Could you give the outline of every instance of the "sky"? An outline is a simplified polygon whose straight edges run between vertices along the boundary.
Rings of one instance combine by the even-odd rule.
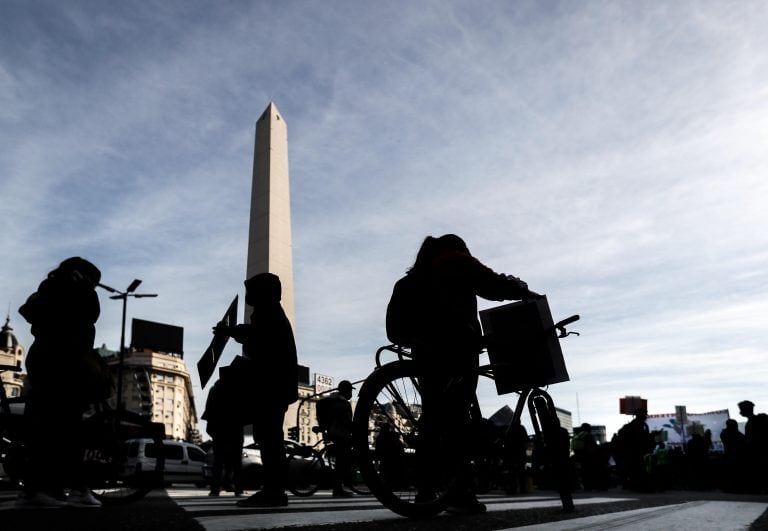
[[[609,436],[631,418],[619,414],[619,397],[646,397],[650,414],[673,412],[677,404],[696,414],[725,409],[738,419],[737,402],[750,398],[758,411],[768,411],[766,318],[768,311],[768,4],[758,1],[420,1],[172,1],[0,0],[0,279],[0,305],[23,346],[33,342],[29,327],[16,310],[51,269],[68,256],[85,256],[101,269],[103,283],[123,290],[135,277],[143,281],[138,291],[159,297],[128,300],[127,319],[139,318],[183,327],[185,356],[200,412],[209,386],[201,390],[195,365],[211,338],[211,329],[236,293],[243,299],[255,122],[272,101],[288,125],[297,342],[300,363],[335,379],[362,380],[373,369],[375,349],[386,343],[384,314],[393,284],[412,263],[423,237],[453,232],[464,237],[472,254],[494,270],[523,278],[534,291],[546,294],[555,321],[579,313],[574,335],[560,341],[571,380],[548,388],[558,406],[572,412],[574,424],[606,425]],[[122,305],[102,291],[96,343],[119,349]],[[498,396],[487,380],[477,389],[485,415],[514,402],[515,395]],[[227,364],[239,349],[231,342],[221,362]],[[500,304],[481,300],[481,309]]]

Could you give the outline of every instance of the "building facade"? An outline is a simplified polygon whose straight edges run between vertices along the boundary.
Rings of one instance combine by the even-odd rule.
[[[571,434],[573,434],[573,423],[572,414],[570,411],[557,407],[555,407],[557,417],[560,423],[560,426],[564,428]]]
[[[10,325],[10,317],[8,316],[4,325],[0,331],[0,365],[13,366],[23,368],[25,349],[18,341],[13,333],[13,329]],[[7,397],[16,397],[21,395],[24,387],[26,376],[20,372],[8,371],[3,371],[0,375],[1,380]]]
[[[157,352],[147,349],[139,349],[129,348],[124,357],[122,376],[122,401],[126,409],[150,417],[153,422],[164,424],[166,438],[194,442],[200,442],[200,437],[197,425],[198,419],[194,398],[191,379],[182,355]],[[119,353],[107,350],[103,345],[99,351],[112,369],[116,382],[118,377]]]

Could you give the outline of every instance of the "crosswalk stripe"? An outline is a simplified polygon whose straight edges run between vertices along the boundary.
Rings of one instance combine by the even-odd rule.
[[[732,531],[748,529],[751,523],[761,516],[768,508],[768,503],[728,501],[698,501],[669,506],[645,508],[620,512],[514,528],[510,528],[498,531],[522,530],[531,531],[603,531],[607,530],[618,531],[623,530],[627,531],[667,529],[695,529],[699,531]]]
[[[373,496],[356,496],[352,498],[334,498],[328,493],[319,493],[307,498],[289,496],[289,503],[288,507],[268,508],[242,508],[235,505],[238,498],[231,496],[207,497],[203,491],[197,493],[188,489],[176,491],[168,489],[169,496],[207,531],[211,531],[317,525],[340,523],[354,523],[384,520],[397,520],[403,518],[383,507]],[[480,500],[486,504],[489,512],[532,508],[555,507],[560,505],[559,498],[551,496],[523,496],[511,497],[500,495],[480,495]],[[587,503],[609,503],[628,500],[624,498],[602,497],[585,500],[576,500],[576,504]]]

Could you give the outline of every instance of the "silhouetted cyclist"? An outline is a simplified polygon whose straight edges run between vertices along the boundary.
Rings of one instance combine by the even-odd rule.
[[[422,243],[415,262],[407,274],[414,282],[414,303],[418,319],[412,349],[413,357],[419,368],[423,408],[421,431],[424,445],[420,457],[423,479],[437,477],[441,461],[449,460],[458,461],[458,483],[449,496],[449,510],[453,512],[470,513],[485,512],[485,506],[478,501],[471,485],[470,463],[466,451],[471,443],[470,408],[474,400],[478,378],[479,354],[483,347],[482,332],[477,313],[477,297],[497,301],[539,297],[520,279],[495,272],[473,257],[462,239],[454,234],[447,234],[437,238],[429,236]],[[427,481],[420,490],[420,497],[428,498],[432,495]]]

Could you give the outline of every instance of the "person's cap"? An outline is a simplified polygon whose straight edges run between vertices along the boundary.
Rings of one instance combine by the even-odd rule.
[[[738,405],[740,408],[745,407],[754,407],[754,403],[748,400],[746,400],[739,402]]]
[[[347,389],[348,391],[356,388],[347,380],[341,380],[337,386],[339,390]]]

